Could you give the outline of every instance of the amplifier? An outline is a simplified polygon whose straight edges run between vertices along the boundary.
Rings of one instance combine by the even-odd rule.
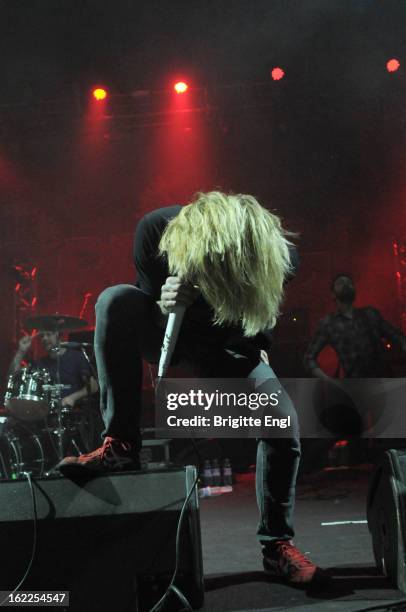
[[[70,590],[70,612],[114,609],[122,612],[149,609],[141,595],[145,593],[145,584],[167,586],[175,566],[175,547],[176,533],[181,507],[196,478],[196,467],[189,465],[185,468],[143,472],[127,472],[97,476],[85,482],[72,481],[63,477],[40,478],[33,481],[37,510],[37,549],[32,568],[21,590]],[[2,568],[0,574],[0,590],[12,590],[22,578],[30,558],[34,533],[32,501],[28,481],[0,481],[0,549],[2,553]],[[198,499],[196,489],[192,495],[182,525],[180,544],[179,577],[176,583],[196,610],[202,605],[204,597],[202,557]],[[159,598],[158,588],[155,599]]]
[[[406,450],[396,450],[392,449],[385,452],[380,462],[376,467],[371,478],[367,501],[367,512],[368,526],[372,536],[374,554],[377,566],[401,591],[406,592],[406,456]]]

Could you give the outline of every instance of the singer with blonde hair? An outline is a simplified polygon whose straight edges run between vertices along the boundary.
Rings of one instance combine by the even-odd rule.
[[[171,363],[180,363],[202,378],[253,378],[265,393],[269,390],[276,377],[270,366],[261,359],[261,351],[268,348],[267,331],[275,325],[283,298],[285,282],[294,275],[298,261],[291,234],[283,228],[279,217],[262,206],[253,195],[213,192],[197,193],[189,204],[164,207],[147,214],[137,223],[134,244],[134,261],[137,272],[137,285],[120,285],[103,290],[96,304],[95,350],[99,376],[102,415],[105,425],[103,445],[93,452],[79,457],[67,457],[60,463],[60,470],[67,475],[76,472],[88,474],[138,468],[138,454],[141,444],[139,428],[142,382],[142,358],[157,364],[169,314],[184,308],[184,315]],[[292,426],[289,435],[258,440],[256,488],[260,519],[256,535],[261,545],[265,570],[292,583],[309,583],[323,577],[323,572],[293,545],[293,512],[296,478],[300,456],[300,444],[296,413],[289,399],[279,406],[280,416],[291,418]]]
[[[254,336],[259,332],[274,326],[278,315],[283,293],[283,284],[291,269],[287,232],[283,230],[279,218],[261,206],[252,195],[226,195],[220,192],[198,193],[193,203],[182,208],[177,216],[170,220],[160,241],[159,252],[167,256],[169,272],[182,278],[184,282],[198,286],[203,296],[214,312],[213,322],[218,325],[229,324],[241,325],[245,336]]]

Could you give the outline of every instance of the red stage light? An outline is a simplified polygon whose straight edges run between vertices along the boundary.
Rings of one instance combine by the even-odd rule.
[[[273,80],[280,80],[284,77],[285,73],[284,70],[279,67],[276,67],[272,69],[271,74]]]
[[[387,62],[386,67],[388,72],[394,72],[398,70],[400,66],[400,62],[396,59],[395,58],[391,59]]]
[[[174,84],[174,89],[177,94],[181,94],[186,92],[188,90],[188,86],[185,82],[181,81],[178,82]]]
[[[95,88],[93,91],[93,97],[98,101],[100,101],[106,99],[107,95],[107,91],[103,88]]]

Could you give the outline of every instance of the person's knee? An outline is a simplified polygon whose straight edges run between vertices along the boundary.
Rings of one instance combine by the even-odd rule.
[[[98,297],[95,307],[96,313],[97,314],[110,310],[112,306],[116,303],[120,302],[127,293],[134,290],[134,286],[121,284],[119,285],[112,286],[103,290]]]
[[[271,456],[276,453],[291,455],[294,458],[300,458],[301,454],[301,449],[300,438],[297,436],[283,436],[281,437],[275,436],[267,438],[262,438],[258,440],[258,451],[267,454]]]

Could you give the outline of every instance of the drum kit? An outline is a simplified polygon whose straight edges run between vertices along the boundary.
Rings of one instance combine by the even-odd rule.
[[[50,373],[46,368],[31,366],[24,367],[9,376],[4,402],[5,410],[0,419],[0,479],[20,479],[24,472],[31,472],[36,478],[54,474],[54,468],[66,454],[77,455],[90,451],[86,423],[86,410],[80,408],[62,407],[62,395],[67,386],[61,383],[59,372],[59,351],[57,350],[56,380],[52,380]],[[87,327],[88,323],[81,318],[59,315],[33,316],[26,320],[24,327],[28,330],[65,332]],[[87,354],[83,352],[96,378],[96,374]]]

